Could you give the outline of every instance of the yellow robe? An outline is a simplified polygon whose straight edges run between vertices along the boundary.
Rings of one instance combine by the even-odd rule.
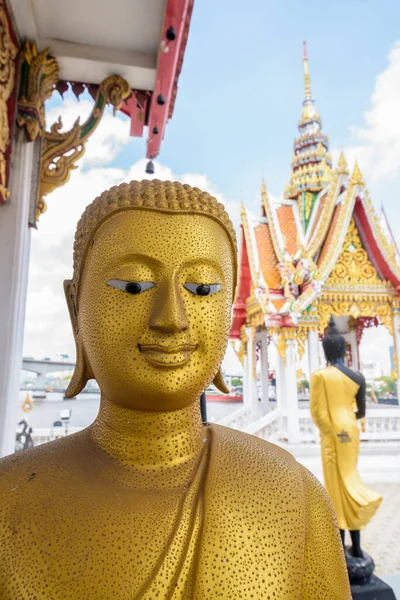
[[[54,600],[209,600],[219,598],[225,600],[275,598],[281,600],[351,600],[348,577],[336,521],[331,503],[324,489],[309,472],[285,451],[261,439],[217,425],[212,425],[205,430],[208,441],[194,469],[190,483],[182,488],[162,491],[132,489],[117,482],[118,464],[93,446],[88,430],[7,458],[0,463],[0,600],[26,600],[45,597]]]
[[[355,413],[355,399],[359,386],[337,368],[332,366],[316,372],[312,375],[310,395],[310,411],[315,424],[320,429],[321,443],[321,451],[325,486],[329,494],[334,506],[340,529],[347,530],[360,530],[366,526],[380,505],[382,498],[379,494],[368,488],[361,480],[357,471],[357,465],[359,452],[360,434]]]

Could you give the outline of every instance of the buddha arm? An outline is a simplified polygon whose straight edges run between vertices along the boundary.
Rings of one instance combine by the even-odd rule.
[[[366,411],[366,384],[364,376],[360,374],[361,377],[360,386],[356,396],[357,409],[356,416],[357,419],[361,419],[365,417]]]
[[[322,486],[310,472],[301,466],[301,471],[304,484],[306,507],[306,536],[303,579],[302,586],[301,600],[351,600],[348,576],[343,550],[338,527],[332,504],[326,492]]]
[[[310,394],[310,410],[312,418],[315,424],[322,433],[327,433],[331,431],[331,426],[329,412],[328,410],[326,394],[324,382],[321,374],[317,371],[311,375]]]

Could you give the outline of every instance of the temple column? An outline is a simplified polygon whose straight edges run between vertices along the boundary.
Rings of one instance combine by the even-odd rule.
[[[39,170],[33,144],[26,142],[24,131],[18,129],[12,157],[12,169],[10,181],[10,201],[0,207],[0,367],[0,457],[14,452],[16,429],[16,424],[18,419],[20,378],[22,359],[29,261],[30,247],[30,229],[28,225],[31,195],[32,175]]]
[[[294,339],[285,339],[281,349],[284,350],[283,357],[278,349],[277,356],[277,406],[280,411],[282,416],[281,421],[283,437],[291,444],[296,444],[300,443],[299,413],[298,404],[297,380],[296,375],[296,343]],[[278,336],[283,334],[279,332]]]
[[[287,402],[287,434],[288,442],[294,444],[300,443],[299,411],[298,406],[298,396],[296,370],[296,341],[289,339],[286,343],[285,353],[286,357],[285,374],[285,390]]]
[[[261,398],[263,406],[267,411],[270,409],[269,404],[269,374],[268,351],[268,334],[265,329],[257,334],[256,339],[257,342],[260,343],[260,348],[261,384]]]
[[[246,395],[245,402],[251,409],[253,419],[257,418],[257,413],[258,403],[256,383],[254,376],[255,360],[255,347],[254,349],[255,339],[253,333],[252,327],[246,327],[247,347],[247,360]]]
[[[308,333],[308,350],[309,372],[309,383],[311,384],[311,378],[312,374],[321,368],[320,364],[319,343],[318,330],[310,330]],[[320,439],[319,431],[317,427],[313,423],[313,429],[316,443],[319,443]],[[310,386],[310,393],[311,391],[311,385]]]
[[[357,330],[353,329],[348,334],[344,335],[351,347],[352,361],[352,369],[358,371],[360,370],[359,353],[356,331]]]
[[[309,378],[316,371],[320,369],[319,352],[319,346],[318,331],[314,330],[310,330],[308,333],[308,351],[309,373]]]
[[[400,309],[395,309],[393,316],[393,331],[394,353],[394,366],[397,371],[397,396],[400,400]]]

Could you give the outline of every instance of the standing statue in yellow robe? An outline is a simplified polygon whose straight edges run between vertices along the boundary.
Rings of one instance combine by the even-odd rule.
[[[211,381],[227,392],[219,370],[228,342],[237,274],[237,252],[234,229],[222,205],[201,190],[173,182],[146,181],[120,185],[104,193],[88,206],[78,225],[75,241],[73,279],[64,283],[77,350],[77,364],[67,395],[76,396],[90,378],[96,378],[101,390],[100,411],[94,423],[81,432],[0,460],[0,600],[190,600],[235,599],[324,600],[351,600],[343,552],[331,502],[321,484],[287,452],[259,438],[216,425],[202,424],[198,400]]]
[[[343,543],[346,530],[350,531],[353,557],[362,558],[363,554],[360,543],[360,530],[366,526],[380,505],[382,497],[364,484],[361,480],[357,471],[360,439],[360,430],[356,420],[365,417],[365,379],[361,374],[351,370],[344,365],[346,346],[345,338],[339,333],[332,316],[323,344],[325,355],[330,366],[312,374],[310,394],[310,411],[315,424],[320,429],[321,443],[321,451],[325,486],[333,503],[338,521]]]

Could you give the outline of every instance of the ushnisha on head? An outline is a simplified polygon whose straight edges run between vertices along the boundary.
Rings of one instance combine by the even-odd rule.
[[[339,332],[336,325],[333,317],[331,317],[329,323],[327,333],[323,339],[322,343],[325,355],[327,361],[332,364],[338,360],[344,359],[346,352],[346,342],[344,337]]]
[[[81,391],[89,378],[95,378],[105,396],[112,402],[121,406],[150,411],[174,410],[189,405],[213,381],[221,391],[227,391],[219,370],[229,337],[231,311],[237,279],[237,253],[235,232],[223,205],[207,193],[177,182],[146,180],[113,187],[94,200],[86,209],[78,224],[75,238],[73,279],[65,281],[64,286],[77,348],[77,366],[66,395],[72,397]]]

